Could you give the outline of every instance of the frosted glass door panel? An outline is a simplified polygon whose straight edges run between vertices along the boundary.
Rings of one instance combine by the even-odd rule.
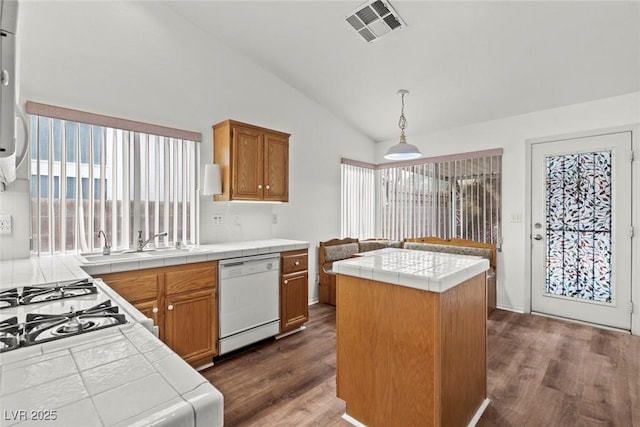
[[[611,284],[612,206],[611,151],[550,156],[546,160],[546,201],[547,205],[546,226],[547,251],[546,292],[550,294],[595,301],[610,303],[612,299]]]

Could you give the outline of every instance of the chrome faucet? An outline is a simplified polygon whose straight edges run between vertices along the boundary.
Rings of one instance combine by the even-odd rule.
[[[102,254],[105,255],[110,255],[110,251],[111,247],[108,243],[108,240],[106,235],[103,230],[99,230],[97,237],[99,238],[101,234],[104,238],[104,245],[102,249]]]
[[[168,232],[161,232],[154,235],[148,239],[147,240],[143,240],[142,236],[142,232],[140,229],[138,232],[138,236],[137,251],[139,252],[143,251],[144,247],[152,240],[157,237],[162,236],[167,236]]]

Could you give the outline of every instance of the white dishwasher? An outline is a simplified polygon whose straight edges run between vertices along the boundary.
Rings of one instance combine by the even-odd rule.
[[[219,262],[219,354],[223,354],[247,345],[279,334],[279,274],[280,254],[269,254],[223,260]]]

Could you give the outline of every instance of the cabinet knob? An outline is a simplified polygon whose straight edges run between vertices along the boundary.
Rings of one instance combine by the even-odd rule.
[[[260,183],[258,186],[258,189],[262,189],[262,185]]]
[[[298,266],[300,263],[297,259],[294,263],[294,265]]]
[[[174,307],[171,303],[168,307],[168,310],[171,311],[172,311]]]
[[[288,284],[288,280],[284,280],[284,284]]]
[[[153,307],[152,312],[152,313],[157,314],[159,310],[158,309],[157,307]]]
[[[270,187],[269,185],[266,185],[266,186],[267,191]]]

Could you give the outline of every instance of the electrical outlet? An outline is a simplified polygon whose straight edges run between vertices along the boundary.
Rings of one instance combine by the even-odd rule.
[[[221,215],[213,215],[212,218],[213,224],[216,225],[222,225],[223,223],[223,216]]]
[[[272,223],[274,224],[278,224],[278,216],[275,212],[272,216]]]
[[[0,214],[0,234],[6,235],[12,233],[12,224],[11,215],[9,214]]]
[[[240,216],[235,216],[235,224],[239,226],[240,224],[241,226],[241,223]]]

